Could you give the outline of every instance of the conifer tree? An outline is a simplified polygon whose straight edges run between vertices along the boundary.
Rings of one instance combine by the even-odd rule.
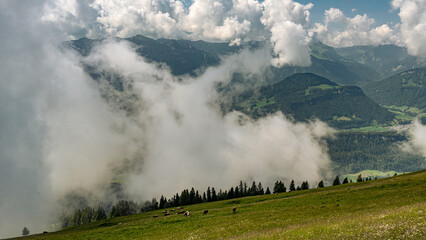
[[[22,231],[22,235],[25,236],[29,235],[30,233],[29,229],[26,227],[24,227]]]
[[[318,188],[323,188],[324,187],[324,183],[322,179],[318,184]]]
[[[296,191],[295,184],[294,185],[294,180],[292,180],[290,186],[290,191]]]
[[[266,195],[271,194],[271,192],[268,186],[265,193]]]
[[[342,183],[342,184],[346,184],[349,183],[348,178],[346,176],[345,178]]]
[[[339,176],[336,176],[335,180],[333,182],[333,186],[336,186],[341,184],[340,181]]]
[[[363,182],[362,176],[360,173],[357,178],[357,182]]]
[[[212,193],[211,201],[217,201],[217,195],[215,190],[213,186],[211,191]]]
[[[211,202],[212,199],[210,187],[208,187],[207,192],[207,202]]]

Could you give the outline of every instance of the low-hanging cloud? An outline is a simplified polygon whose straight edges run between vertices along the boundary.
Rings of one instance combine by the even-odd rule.
[[[420,120],[416,119],[412,124],[408,132],[411,136],[408,142],[404,143],[402,147],[403,149],[409,152],[418,153],[422,154],[425,158],[425,162],[426,160],[426,126],[421,124]]]
[[[426,42],[426,0],[393,0],[391,3],[393,8],[399,11],[399,16],[401,20],[401,32],[403,39],[403,41],[407,48],[409,53],[413,55],[422,57],[426,57],[426,47],[424,43]]]
[[[0,24],[2,32],[0,50],[0,100],[0,128],[2,133],[0,137],[0,213],[8,218],[0,219],[0,237],[18,236],[25,225],[34,233],[49,229],[49,223],[54,223],[63,209],[62,200],[69,194],[78,193],[94,201],[103,200],[112,178],[118,175],[125,177],[126,192],[137,200],[149,198],[194,186],[201,190],[208,185],[225,188],[239,180],[254,180],[269,184],[277,179],[315,182],[328,176],[329,157],[322,139],[334,132],[321,122],[297,123],[279,113],[256,121],[238,112],[223,114],[218,104],[223,100],[216,90],[218,83],[228,84],[234,72],[239,72],[247,76],[259,74],[269,66],[272,56],[263,49],[256,52],[245,51],[225,59],[220,66],[209,68],[198,78],[173,76],[166,67],[145,61],[128,43],[106,40],[97,46],[89,56],[83,57],[69,50],[57,47],[63,39],[79,32],[88,35],[97,33],[97,28],[104,27],[103,23],[89,21],[94,8],[89,6],[102,1],[30,1],[24,2],[0,1]],[[259,13],[258,8],[263,9],[256,1],[239,1],[232,9],[240,15],[250,14],[244,11],[244,4],[252,5],[251,11]],[[286,21],[292,27],[307,23],[306,9],[300,6],[294,14],[301,17]],[[106,76],[115,75],[123,84],[123,90],[114,89]],[[88,65],[101,73],[99,78],[94,81],[86,71]],[[169,1],[157,1],[157,9],[169,8]],[[278,60],[287,55],[287,50],[278,47]],[[69,21],[73,24],[71,31],[59,23]],[[271,33],[278,22],[270,20]],[[179,13],[167,14],[175,19]],[[238,23],[244,23],[243,18],[236,18]],[[296,59],[291,58],[283,61],[289,63]],[[258,15],[256,24],[262,24]],[[239,33],[230,33],[237,38]],[[165,10],[161,10],[166,20]],[[290,21],[300,21],[294,25]]]

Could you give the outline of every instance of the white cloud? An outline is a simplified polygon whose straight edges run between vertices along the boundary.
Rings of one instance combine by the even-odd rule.
[[[271,34],[270,40],[273,45],[274,52],[277,57],[273,59],[272,64],[277,67],[287,64],[306,66],[310,65],[310,50],[308,46],[311,39],[305,29],[308,28],[310,22],[309,11],[313,6],[312,4],[304,5],[294,2],[290,0],[282,1],[267,0],[263,2],[264,11],[261,20],[264,25],[270,30]]]
[[[366,14],[362,15],[358,14],[352,18],[347,18],[340,9],[335,8],[331,8],[325,11],[324,16],[324,24],[316,23],[311,30],[311,35],[316,35],[323,43],[336,47],[345,47],[359,45],[369,45],[392,44],[400,45],[399,25],[390,26],[387,24],[375,27],[375,21],[373,18],[369,18]]]
[[[426,57],[426,44],[425,46],[426,38],[426,0],[393,0],[391,3],[394,9],[399,9],[399,16],[401,20],[401,32],[403,39],[403,41],[407,48],[409,53],[417,56]]]
[[[419,120],[417,118],[412,124],[410,127],[409,132],[411,136],[411,137],[408,142],[403,145],[403,149],[409,152],[422,154],[425,158],[425,162],[426,160],[426,126],[421,124]]]
[[[261,3],[256,0],[195,0],[187,9],[180,0],[155,0],[151,1],[121,0],[74,0],[70,1],[56,0],[50,0],[45,6],[43,21],[50,23],[65,35],[74,38],[84,36],[95,38],[107,36],[129,37],[138,34],[156,38],[168,38],[230,42],[230,44],[237,45],[249,40],[271,40],[275,57],[272,63],[275,66],[280,67],[286,64],[306,66],[310,64],[309,47],[310,38],[307,32],[309,28],[309,11],[313,5],[311,4],[303,5],[291,0],[280,1],[268,0]]]

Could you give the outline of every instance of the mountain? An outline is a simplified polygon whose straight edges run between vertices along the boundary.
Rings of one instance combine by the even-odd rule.
[[[186,75],[184,74],[196,75],[203,71],[206,67],[218,65],[222,57],[240,51],[244,48],[257,49],[262,47],[267,43],[261,42],[249,42],[244,45],[238,46],[231,46],[227,43],[211,43],[203,41],[176,40],[170,39],[159,39],[155,40],[141,35],[137,35],[133,37],[122,39],[128,41],[134,45],[138,54],[150,61],[167,64],[174,75]],[[339,55],[334,48],[325,45],[318,41],[314,41],[311,45],[312,52],[311,57],[312,65],[308,67],[285,66],[281,68],[275,68],[271,66],[268,70],[267,79],[267,83],[275,83],[295,73],[307,73],[311,72],[329,79],[340,84],[349,85],[362,85],[368,82],[380,79],[379,74],[374,70],[368,66],[346,58]],[[93,46],[103,40],[92,40],[85,38],[68,42],[67,45],[79,52],[84,56],[88,56]]]
[[[381,124],[392,121],[394,115],[382,107],[366,96],[360,88],[356,86],[341,86],[327,79],[311,73],[299,73],[286,78],[278,83],[250,90],[234,98],[231,109],[244,112],[255,118],[262,117],[280,110],[287,115],[293,116],[295,120],[304,121],[316,118],[325,121],[334,127],[345,128],[360,127],[377,123]]]
[[[359,63],[370,67],[380,74],[380,79],[386,78],[398,73],[412,69],[426,66],[426,59],[412,56],[408,54],[407,49],[393,45],[380,45],[378,46],[358,46],[342,48],[335,48],[335,51],[341,56],[347,59],[350,59]]]
[[[368,96],[380,104],[385,105],[389,105],[415,107],[421,109],[426,109],[426,67],[417,69],[406,71],[380,81],[370,83],[362,88]]]

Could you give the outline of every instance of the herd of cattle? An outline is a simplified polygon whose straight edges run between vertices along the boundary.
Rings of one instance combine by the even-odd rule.
[[[188,211],[183,210],[183,207],[178,207],[177,209],[178,211],[174,214],[176,215],[183,214],[183,216],[190,217],[190,212]],[[170,216],[171,214],[171,212],[175,212],[177,210],[173,209],[169,210],[171,211],[165,210],[167,211],[163,211],[164,216]],[[207,209],[203,211],[203,215],[205,215],[209,212],[208,211]],[[236,208],[235,206],[232,210],[232,213],[236,213]],[[153,218],[158,218],[158,215],[153,215]]]

